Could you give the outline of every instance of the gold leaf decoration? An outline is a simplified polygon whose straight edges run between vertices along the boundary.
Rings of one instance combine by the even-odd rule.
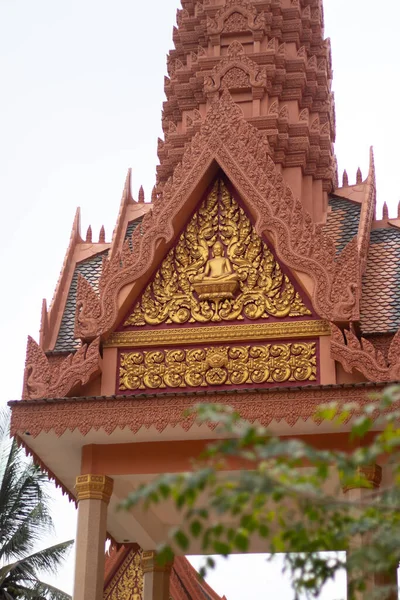
[[[300,343],[282,343],[247,346],[217,346],[198,348],[128,352],[120,354],[119,387],[120,391],[133,390],[219,386],[236,386],[246,384],[257,385],[273,383],[315,381],[317,373],[316,360],[316,343],[302,342]]]
[[[249,219],[222,181],[217,181],[213,189],[204,200],[180,237],[176,246],[170,250],[152,281],[147,287],[132,313],[125,322],[124,326],[137,326],[169,324],[201,323],[242,320],[246,318],[252,320],[274,318],[297,317],[311,314],[287,276],[283,272],[267,245],[256,233]]]
[[[134,552],[130,552],[105,590],[103,596],[103,600],[142,600],[143,594],[143,572],[141,562],[141,553],[139,550]]]

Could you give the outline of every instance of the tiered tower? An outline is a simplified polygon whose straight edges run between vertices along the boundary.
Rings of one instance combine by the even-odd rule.
[[[22,401],[12,402],[12,433],[34,458],[79,505],[75,600],[100,600],[104,584],[104,542],[107,534],[122,548],[108,561],[107,598],[123,588],[126,598],[161,600],[188,598],[217,597],[195,582],[193,572],[182,557],[164,569],[158,569],[154,551],[180,517],[167,502],[148,513],[139,506],[129,513],[115,510],[132,488],[158,474],[185,471],[216,433],[212,424],[199,424],[184,412],[203,399],[233,407],[245,418],[270,427],[279,435],[307,439],[322,448],[349,448],[349,422],[339,428],[313,420],[317,407],[326,401],[368,403],[370,390],[381,391],[387,383],[400,379],[400,217],[391,219],[385,206],[382,220],[376,221],[375,171],[372,151],[366,179],[358,170],[354,186],[345,173],[339,189],[333,146],[335,131],[330,45],[324,38],[322,0],[183,0],[173,35],[175,47],[169,55],[163,112],[164,140],[159,140],[157,178],[150,201],[145,203],[143,188],[134,201],[128,174],[112,240],[107,243],[103,229],[96,244],[90,231],[81,239],[78,212],[61,274],[50,309],[43,303],[40,343],[28,338]],[[251,552],[268,552],[263,540],[251,539]],[[343,498],[338,475],[332,470],[331,484]],[[194,539],[187,551],[193,555],[202,551]],[[247,465],[227,462],[230,472]],[[383,464],[383,481],[391,481]]]
[[[328,207],[328,194],[336,185],[336,172],[333,149],[335,134],[334,98],[331,89],[332,73],[330,40],[325,40],[322,0],[259,0],[251,3],[244,0],[212,0],[205,2],[182,1],[183,9],[177,12],[177,26],[173,31],[174,48],[167,57],[168,75],[165,79],[165,92],[167,99],[164,103],[162,122],[165,140],[159,139],[158,152],[160,163],[157,169],[158,190],[162,190],[163,185],[182,158],[185,145],[199,129],[211,103],[227,88],[249,123],[266,134],[273,159],[294,192],[317,223],[322,221]]]

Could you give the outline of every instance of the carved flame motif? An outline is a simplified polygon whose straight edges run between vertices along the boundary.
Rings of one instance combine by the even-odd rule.
[[[257,235],[243,209],[239,206],[222,181],[216,183],[213,189],[192,218],[177,244],[165,258],[152,283],[148,285],[133,312],[125,322],[124,326],[136,326],[168,324],[202,323],[239,320],[296,317],[311,314],[273,256],[266,243]],[[221,274],[219,278],[207,277],[216,245],[222,246],[226,275]],[[196,292],[202,284],[196,283],[203,278],[215,288],[213,294],[208,295]]]
[[[289,343],[231,347],[227,346],[169,350],[122,353],[120,359],[120,383],[119,387],[120,391],[152,389],[199,387],[210,386],[254,384],[315,381],[317,372],[316,361],[316,343],[301,343]]]

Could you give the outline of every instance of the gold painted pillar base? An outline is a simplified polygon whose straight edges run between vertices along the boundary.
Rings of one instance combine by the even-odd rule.
[[[155,551],[143,551],[142,556],[143,580],[144,587],[143,590],[143,600],[169,600],[170,579],[170,575],[172,567],[172,562],[162,566],[157,563],[157,556]]]
[[[356,505],[358,501],[362,500],[372,492],[380,487],[382,480],[382,468],[378,465],[371,465],[359,468],[358,476],[362,476],[366,480],[355,485],[350,485],[343,487],[343,493],[348,500]],[[366,592],[359,592],[355,595],[356,600],[362,600],[374,591],[377,593],[380,587],[390,585],[397,586],[397,572],[376,575],[365,573],[365,580],[367,588]],[[364,544],[368,544],[368,540],[359,536],[352,541],[352,548],[358,548]],[[385,600],[398,600],[398,593],[394,589],[390,596],[385,596]],[[348,598],[350,598],[350,593],[348,590]]]
[[[113,487],[113,480],[103,475],[81,475],[76,478],[76,492],[78,504],[78,521],[77,525],[75,575],[73,600],[103,600],[105,548],[107,521],[107,509]]]

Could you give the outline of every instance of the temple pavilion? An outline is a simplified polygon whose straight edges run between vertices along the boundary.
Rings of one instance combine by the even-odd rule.
[[[267,426],[280,435],[306,439],[321,448],[346,448],[349,423],[338,430],[312,419],[318,405],[329,401],[366,403],[369,394],[400,378],[400,218],[390,219],[385,205],[381,219],[377,217],[374,160],[371,150],[369,171],[350,180],[346,172],[339,183],[334,148],[335,122],[330,41],[324,38],[323,0],[182,0],[168,58],[162,121],[164,136],[158,142],[159,163],[150,202],[145,200],[143,189],[134,198],[128,172],[113,234],[93,239],[91,228],[82,236],[78,209],[61,273],[50,305],[43,301],[39,341],[28,338],[22,400],[12,402],[12,432],[33,458],[78,505],[74,600],[126,599],[135,600],[219,598],[195,573],[185,557],[177,556],[173,565],[159,567],[154,552],[180,517],[169,502],[145,512],[140,506],[128,512],[115,509],[134,487],[164,472],[183,472],[216,433],[210,425],[198,423],[184,411],[203,400],[233,406],[244,418]],[[383,465],[375,465],[367,473],[376,488],[391,477]],[[252,541],[251,552],[268,552],[262,540]],[[104,546],[107,535],[114,543],[112,552],[105,560]],[[194,540],[187,554],[201,553]],[[340,491],[355,497],[366,490]],[[233,462],[227,466],[231,472],[242,466]]]

